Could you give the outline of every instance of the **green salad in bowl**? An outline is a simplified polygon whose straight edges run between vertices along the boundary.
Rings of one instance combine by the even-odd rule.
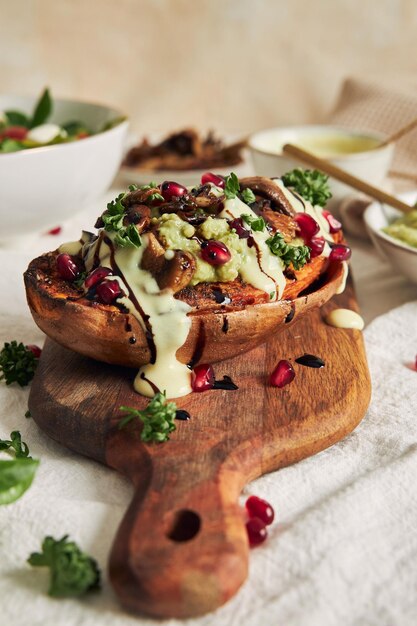
[[[47,87],[45,88],[30,113],[17,109],[0,110],[0,153],[8,153],[45,146],[76,141],[110,129],[122,122],[126,118],[118,117],[105,122],[99,129],[93,129],[85,120],[77,119],[70,119],[60,124],[50,121],[54,108],[54,102]]]

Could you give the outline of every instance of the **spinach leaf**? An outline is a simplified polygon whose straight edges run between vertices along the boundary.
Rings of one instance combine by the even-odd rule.
[[[30,121],[30,128],[33,128],[42,124],[46,122],[52,112],[52,102],[48,88],[46,88],[41,95],[36,104],[32,117]]]
[[[0,460],[0,505],[8,504],[13,502],[23,495],[23,494],[31,485],[40,461],[30,458],[17,458],[12,460]]]
[[[30,120],[27,115],[20,111],[13,110],[9,110],[4,112],[6,116],[8,121],[8,125],[13,126],[20,126],[29,127]]]

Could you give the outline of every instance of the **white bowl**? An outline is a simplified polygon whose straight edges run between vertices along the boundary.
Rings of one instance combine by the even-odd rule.
[[[308,167],[282,153],[282,147],[287,143],[291,143],[314,153],[318,156],[326,159],[340,168],[376,186],[380,187],[389,169],[393,154],[393,145],[388,145],[384,147],[376,147],[384,140],[384,136],[377,133],[354,131],[335,126],[321,125],[305,125],[303,126],[283,127],[264,130],[251,135],[248,142],[256,174],[261,174],[267,176],[280,176],[297,167]],[[367,145],[362,151],[339,154],[326,153],[325,146],[337,142],[345,143],[345,149],[349,148],[346,143],[360,141]],[[333,197],[329,205],[333,210],[342,199],[352,194],[352,188],[332,179],[330,184]]]
[[[412,282],[417,283],[417,249],[383,232],[381,229],[387,226],[393,221],[402,215],[402,213],[390,207],[374,201],[366,210],[364,214],[364,220],[368,231],[373,243],[381,254],[386,257],[396,270],[407,277]],[[401,199],[410,204],[414,204],[417,198],[417,192],[401,195]]]
[[[108,189],[118,169],[122,158],[128,122],[123,121],[113,128],[78,141],[24,150],[11,153],[0,154],[0,241],[4,242],[22,235],[45,230],[61,223],[99,197]],[[84,121],[95,133],[107,122],[122,115],[119,111],[105,106],[84,102],[53,99],[54,108],[50,121],[60,124],[73,120]],[[36,99],[16,96],[0,96],[0,111],[14,109],[29,113],[33,110]]]

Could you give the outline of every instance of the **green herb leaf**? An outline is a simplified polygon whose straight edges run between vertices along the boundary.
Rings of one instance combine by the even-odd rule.
[[[134,191],[138,190],[138,186],[135,184],[130,184],[128,188],[130,192],[134,192]]]
[[[25,413],[25,418],[30,418],[32,417],[31,414],[29,410],[28,409]]]
[[[163,196],[160,193],[156,192],[151,194],[146,198],[146,202],[148,203],[152,203],[156,201],[166,202]]]
[[[248,214],[242,214],[241,216],[244,221],[250,226],[253,231],[257,231],[260,232],[264,230],[266,226],[266,224],[264,220],[261,216],[257,217],[254,217]]]
[[[122,200],[126,197],[127,193],[121,193],[116,198],[116,199],[107,204],[107,211],[102,214],[103,226],[107,232],[116,232],[115,244],[121,247],[133,246],[137,248],[141,246],[141,239],[138,231],[134,224],[130,224],[124,227],[123,221],[125,210]]]
[[[10,504],[22,496],[22,495],[31,485],[40,461],[27,457],[22,458],[17,458],[13,460],[0,460],[0,505]]]
[[[38,361],[31,350],[30,350],[22,343],[18,343],[14,340],[9,343],[5,343],[3,348],[0,353],[0,380],[5,380],[7,386],[16,382],[22,387],[28,384],[33,378]]]
[[[171,402],[166,402],[166,394],[165,393],[157,393],[150,401],[146,408],[142,410],[138,410],[132,407],[125,406],[121,406],[119,410],[127,414],[119,421],[119,428],[123,428],[134,419],[140,419],[143,423],[143,428],[141,434],[142,441],[147,442],[163,442],[169,440],[169,433],[173,432],[176,428],[174,421],[175,419],[177,407],[175,403]]]
[[[22,441],[20,431],[13,431],[10,436],[12,440],[4,440],[0,439],[0,451],[3,451],[13,449],[15,453],[16,458],[27,458],[29,454],[29,449],[26,443]]]
[[[8,122],[9,126],[23,126],[28,128],[30,121],[27,115],[20,111],[13,110],[9,110],[4,112]]]
[[[77,279],[73,281],[73,285],[74,285],[79,288],[81,288],[82,287],[87,276],[87,272],[85,271],[80,273]]]
[[[82,552],[75,542],[68,541],[68,534],[59,540],[46,536],[42,544],[42,552],[31,554],[28,560],[29,564],[36,567],[41,566],[50,567],[50,583],[48,594],[53,597],[66,597],[79,596],[100,588],[100,572],[97,563],[93,558]]]
[[[326,203],[332,196],[328,183],[328,176],[317,170],[305,170],[297,168],[282,176],[282,181],[286,187],[290,187],[306,200],[310,201],[313,206],[318,205],[324,207]]]
[[[273,254],[281,258],[287,268],[291,263],[296,271],[301,269],[308,261],[310,257],[310,248],[305,245],[296,246],[285,242],[284,237],[280,232],[276,232],[272,237],[266,240],[266,243]]]
[[[226,199],[232,199],[236,197],[239,191],[240,187],[238,178],[235,173],[232,172],[231,174],[225,177],[225,187],[224,189]]]
[[[115,237],[115,244],[121,247],[133,246],[137,248],[141,247],[141,239],[138,230],[134,224],[131,224],[126,227],[120,228]]]
[[[30,128],[33,128],[42,124],[45,123],[51,114],[52,110],[52,102],[48,88],[45,88],[38,100],[35,106],[31,121],[30,122]]]
[[[0,143],[0,152],[7,153],[9,153],[19,151],[24,149],[25,147],[22,142],[19,141],[14,139],[6,138],[1,142]]]
[[[247,204],[251,204],[256,201],[256,199],[255,195],[251,189],[247,188],[241,192],[242,200]]]

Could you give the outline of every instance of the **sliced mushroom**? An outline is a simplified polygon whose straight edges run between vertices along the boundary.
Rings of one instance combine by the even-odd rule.
[[[141,204],[135,205],[130,206],[125,215],[123,222],[126,225],[131,224],[135,224],[137,229],[140,234],[150,225],[151,217],[151,213],[150,208],[145,205]]]
[[[174,255],[172,259],[166,260],[160,272],[155,277],[161,290],[162,289],[169,288],[175,293],[176,293],[188,285],[194,274],[196,267],[195,258],[190,254],[181,250],[177,251],[173,251]]]
[[[283,235],[286,242],[290,241],[296,237],[298,228],[296,223],[290,216],[286,215],[267,207],[259,209],[259,213],[265,220],[272,227],[274,231],[279,231]]]
[[[254,176],[252,177],[246,177],[239,180],[241,189],[250,188],[254,193],[259,195],[268,199],[276,206],[276,210],[279,212],[289,216],[294,216],[296,212],[281,189],[268,177]]]
[[[155,188],[145,189],[147,190],[138,189],[128,194],[122,201],[122,202],[125,207],[129,207],[133,205],[144,204],[149,196],[155,193],[160,193],[160,189],[156,187]]]
[[[165,261],[165,248],[160,243],[154,234],[151,232],[147,234],[148,242],[146,248],[143,253],[141,263],[141,267],[149,272],[155,277],[163,268]]]
[[[196,265],[194,257],[190,254],[183,251],[166,251],[153,233],[149,233],[147,246],[142,256],[141,267],[151,273],[156,280],[160,289],[170,288],[175,293],[188,285],[196,269]],[[171,258],[166,258],[165,253],[170,252]]]

